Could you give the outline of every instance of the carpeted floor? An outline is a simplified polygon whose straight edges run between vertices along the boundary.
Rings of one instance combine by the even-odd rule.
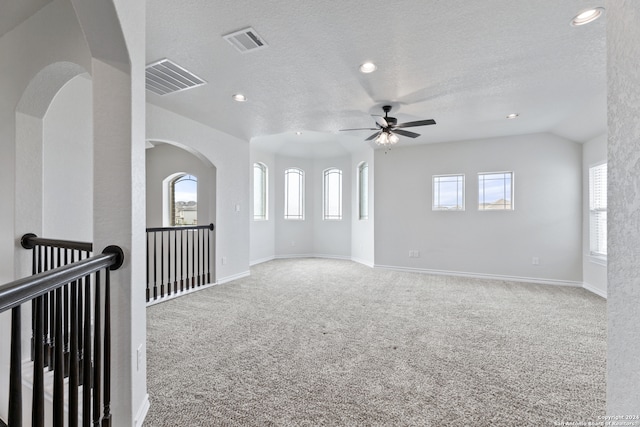
[[[274,260],[252,268],[251,276],[148,308],[148,389],[152,405],[144,426],[503,426],[553,426],[565,422],[594,422],[605,413],[606,301],[582,289],[377,270],[347,261],[320,259]]]

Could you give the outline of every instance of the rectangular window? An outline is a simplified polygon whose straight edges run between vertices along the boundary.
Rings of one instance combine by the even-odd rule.
[[[513,172],[493,172],[491,173],[478,173],[479,193],[479,201],[478,210],[514,210],[513,197]]]
[[[328,169],[323,172],[323,220],[342,220],[342,171],[333,167],[332,169]]]
[[[358,185],[359,213],[359,220],[368,220],[368,163],[363,163],[359,165],[358,172]]]
[[[603,257],[607,257],[607,164],[605,163],[589,168],[589,200],[590,222],[590,251],[592,255]]]
[[[304,220],[304,173],[302,170],[295,168],[290,168],[285,171],[285,197],[284,218],[292,220]]]
[[[267,166],[261,163],[255,163],[253,168],[254,174],[254,207],[253,220],[267,220]]]
[[[433,189],[432,210],[441,210],[460,211],[464,210],[464,174],[458,174],[454,175],[433,175]]]

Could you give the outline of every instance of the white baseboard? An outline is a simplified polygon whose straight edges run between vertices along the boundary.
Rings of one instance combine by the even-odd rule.
[[[246,271],[240,273],[222,278],[217,280],[216,284],[220,285],[221,284],[227,283],[235,280],[250,276],[250,271]]]
[[[276,256],[271,256],[269,257],[263,258],[255,260],[250,261],[250,266],[258,265],[259,264],[270,261],[276,258],[274,257]]]
[[[538,278],[488,274],[441,270],[423,269],[419,268],[391,266],[375,264],[374,268],[399,271],[439,275],[465,277],[482,279],[486,279],[506,281],[511,281],[538,284],[576,287],[583,287],[583,282],[554,279]]]
[[[147,394],[146,394],[144,399],[136,414],[134,421],[134,427],[140,427],[142,426],[147,414],[150,407],[149,395]]]
[[[351,257],[349,256],[334,255],[324,254],[310,253],[312,254],[287,254],[277,255],[273,258],[278,259],[284,259],[307,258],[317,258],[332,259],[347,260],[351,260]]]
[[[165,294],[165,296],[151,301],[147,302],[146,306],[148,307],[174,299],[183,296],[211,287],[216,285],[218,283],[211,283],[203,285],[194,288],[190,288],[184,291],[174,292],[170,295]]]
[[[351,259],[352,261],[366,266],[372,268],[375,266],[373,262],[365,260],[358,258],[352,257]]]
[[[587,290],[605,299],[607,299],[607,294],[606,290],[602,290],[591,285],[589,283],[583,282],[582,287]]]

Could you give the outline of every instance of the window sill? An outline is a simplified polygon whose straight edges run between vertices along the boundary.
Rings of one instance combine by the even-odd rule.
[[[589,262],[602,266],[607,267],[607,259],[606,257],[589,254],[587,257],[589,261]]]

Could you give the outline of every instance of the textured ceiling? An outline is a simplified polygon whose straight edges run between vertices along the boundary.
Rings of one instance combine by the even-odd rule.
[[[13,29],[32,15],[52,0],[0,0],[0,37]]]
[[[168,57],[209,82],[206,86],[162,97],[146,92],[151,102],[268,149],[296,151],[296,155],[322,155],[324,146],[327,156],[352,149],[354,140],[363,141],[371,132],[338,133],[337,129],[369,127],[375,124],[369,114],[381,114],[381,106],[388,103],[394,106],[392,113],[400,121],[434,118],[438,125],[411,129],[423,135],[415,139],[401,138],[401,144],[419,144],[549,131],[581,143],[606,131],[606,75],[605,18],[580,28],[568,25],[573,16],[588,7],[603,6],[604,0],[538,0],[531,2],[496,0],[473,2],[466,0],[407,0],[396,2],[373,0],[327,1],[273,0],[265,3],[252,0],[156,0],[147,2],[147,63]],[[254,52],[240,54],[221,37],[251,25],[270,46]],[[358,66],[369,59],[377,64],[378,70],[371,74],[360,74]],[[233,102],[231,96],[239,91],[249,98],[245,103]],[[514,111],[521,116],[510,121],[504,117]]]

